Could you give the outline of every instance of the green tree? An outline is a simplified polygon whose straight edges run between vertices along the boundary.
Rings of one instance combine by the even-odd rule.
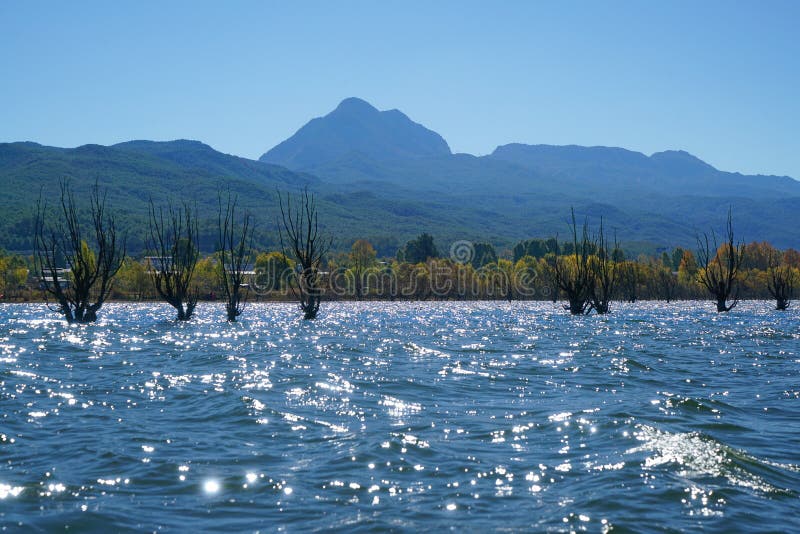
[[[277,291],[287,288],[290,278],[294,276],[295,262],[280,252],[273,251],[266,253],[262,253],[257,256],[255,263],[255,270],[256,276],[255,283],[256,287],[259,292]]]
[[[426,262],[429,258],[435,258],[439,257],[439,253],[434,243],[433,237],[429,234],[423,233],[415,239],[408,242],[398,253],[398,260],[414,264]]]
[[[672,271],[678,271],[681,263],[684,258],[685,254],[685,250],[679,247],[674,249],[672,254],[671,261],[671,265]]]
[[[150,278],[145,267],[142,263],[131,258],[127,257],[117,275],[116,282],[116,292],[122,291],[127,297],[139,300],[143,298],[151,284]]]
[[[698,268],[697,262],[693,253],[688,250],[682,250],[682,256],[678,268],[678,279],[681,284],[687,285],[691,285],[695,284]]]
[[[495,249],[490,243],[475,243],[473,246],[474,253],[470,263],[476,270],[489,264],[498,263],[498,258]]]

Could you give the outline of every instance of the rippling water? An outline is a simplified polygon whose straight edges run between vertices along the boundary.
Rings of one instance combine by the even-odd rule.
[[[263,530],[358,529],[583,530],[800,530],[800,322],[796,311],[777,313],[765,302],[747,302],[728,315],[717,315],[709,303],[615,305],[611,316],[572,317],[548,303],[326,303],[318,321],[302,322],[293,304],[252,306],[237,324],[226,324],[222,307],[200,306],[197,318],[187,324],[173,323],[170,308],[154,305],[107,305],[97,325],[68,326],[41,305],[4,305],[0,315],[0,526],[28,530]]]

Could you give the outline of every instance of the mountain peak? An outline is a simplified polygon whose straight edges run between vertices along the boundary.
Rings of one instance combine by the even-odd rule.
[[[341,101],[333,113],[380,113],[377,109],[365,100],[355,97],[348,97]]]
[[[445,140],[438,134],[413,121],[398,110],[380,111],[364,100],[354,97],[344,99],[330,114],[310,120],[291,137],[262,155],[260,161],[281,165],[294,170],[310,170],[323,165],[343,160],[355,153],[380,161],[450,155],[450,150]]]

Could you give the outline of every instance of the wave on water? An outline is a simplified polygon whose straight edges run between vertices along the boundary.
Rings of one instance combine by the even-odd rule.
[[[27,530],[127,531],[380,530],[642,531],[751,530],[800,531],[800,393],[799,315],[775,312],[768,303],[742,302],[732,313],[720,316],[705,302],[614,304],[609,316],[572,317],[553,303],[525,302],[413,303],[325,303],[316,321],[302,321],[295,304],[252,304],[235,324],[226,323],[221,305],[200,306],[193,321],[177,324],[168,305],[108,304],[96,325],[68,325],[42,305],[0,305],[0,528]]]

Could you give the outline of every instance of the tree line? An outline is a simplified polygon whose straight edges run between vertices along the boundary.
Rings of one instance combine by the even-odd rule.
[[[567,241],[556,238],[523,240],[502,258],[490,243],[454,242],[447,253],[440,252],[432,235],[425,232],[399,249],[395,258],[380,258],[368,240],[356,240],[348,252],[332,253],[333,238],[322,230],[314,195],[305,190],[296,195],[279,193],[279,212],[276,217],[281,249],[267,252],[254,251],[252,216],[238,211],[236,197],[219,193],[217,251],[202,258],[199,250],[196,211],[189,203],[156,206],[151,200],[146,253],[137,259],[126,254],[125,237],[119,235],[117,221],[106,206],[105,196],[95,186],[85,211],[79,210],[67,183],[60,183],[60,202],[53,210],[40,200],[36,207],[35,251],[31,258],[0,253],[0,293],[5,299],[46,297],[49,306],[70,322],[93,322],[107,299],[160,299],[174,307],[178,321],[191,319],[199,300],[223,300],[228,321],[236,321],[249,301],[297,299],[304,319],[316,318],[322,299],[430,299],[467,300],[484,299],[565,301],[564,309],[572,314],[609,313],[613,301],[664,300],[712,298],[719,313],[732,310],[742,298],[773,298],[779,311],[789,308],[800,276],[800,253],[791,249],[781,252],[767,243],[742,243],[735,240],[732,215],[729,210],[724,236],[712,232],[699,234],[695,251],[678,248],[655,257],[626,258],[614,235],[608,235],[602,220],[594,231],[585,220],[580,226],[572,212]]]

